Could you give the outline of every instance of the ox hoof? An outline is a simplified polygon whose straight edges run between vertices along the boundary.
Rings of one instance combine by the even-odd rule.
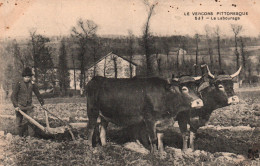
[[[90,147],[93,147],[93,145],[91,141],[87,141],[87,145]]]
[[[168,156],[167,155],[166,151],[159,151],[160,158],[164,159]]]
[[[151,147],[150,152],[154,154],[157,152],[157,148],[156,144],[155,144],[151,145]]]
[[[183,148],[182,151],[183,152],[187,151],[189,149],[187,148]]]
[[[185,149],[187,150],[183,150],[184,155],[185,154],[192,153],[194,151],[190,148]]]

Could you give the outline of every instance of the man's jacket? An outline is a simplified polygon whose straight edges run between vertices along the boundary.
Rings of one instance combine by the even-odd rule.
[[[27,87],[25,82],[24,81],[20,81],[16,83],[11,96],[11,99],[14,107],[22,107],[31,106],[32,104],[32,92],[34,92],[38,99],[41,104],[45,103],[44,102],[43,99],[40,94],[38,88],[36,84],[32,84],[31,82],[28,83],[28,87]]]

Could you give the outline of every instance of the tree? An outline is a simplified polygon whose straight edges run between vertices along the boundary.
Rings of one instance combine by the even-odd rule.
[[[188,63],[187,60],[187,56],[186,58],[188,48],[187,46],[188,42],[187,37],[183,36],[181,36],[180,39],[180,44],[181,52],[178,54],[180,54],[182,58],[181,63],[182,61],[180,69],[183,73],[182,74],[186,73],[186,75],[189,69],[189,67],[187,63]]]
[[[198,75],[198,53],[199,49],[198,48],[199,40],[199,36],[196,32],[195,36],[196,46],[196,60],[195,71],[195,75]]]
[[[59,53],[59,57],[58,72],[57,70],[58,77],[60,88],[61,94],[66,95],[67,95],[67,88],[69,88],[69,81],[70,83],[69,73],[67,65],[67,54],[66,49],[65,40],[64,37],[61,41],[61,44]]]
[[[12,83],[14,82],[15,76],[14,78],[15,72],[14,67],[10,64],[9,63],[5,69],[4,74],[3,90],[4,89],[6,93],[6,99],[8,96],[10,88],[11,90],[12,88]]]
[[[238,41],[238,36],[242,29],[242,26],[240,25],[235,24],[231,24],[231,27],[234,34],[235,42],[235,54],[237,59],[236,60],[236,67],[238,71],[240,65],[239,64],[239,56],[238,47],[238,43],[237,39]]]
[[[252,66],[250,66],[246,65],[248,64],[249,57],[247,51],[245,51],[245,43],[242,37],[241,36],[239,40],[240,44],[240,53],[242,57],[242,64],[243,68],[242,72],[243,72],[244,79],[251,80],[251,70]],[[248,76],[246,75],[246,71],[248,71]]]
[[[180,48],[177,52],[176,63],[176,69],[178,74],[176,75],[180,76],[180,68],[179,65],[180,67],[179,62],[180,50],[181,50]]]
[[[128,32],[128,48],[127,53],[129,57],[130,61],[131,62],[133,61],[134,50],[133,46],[134,48],[134,36],[132,31],[130,29]],[[133,76],[133,68],[132,64],[130,63],[129,64],[130,78],[134,77]]]
[[[76,95],[76,68],[75,63],[74,54],[71,54],[72,58],[73,68],[73,76],[74,80],[73,78],[74,82],[74,92]]]
[[[143,40],[142,42],[146,58],[146,74],[147,76],[151,76],[153,74],[152,65],[153,63],[151,58],[152,52],[152,41],[151,43],[152,36],[150,30],[150,21],[152,16],[154,12],[154,10],[155,6],[159,3],[155,3],[151,4],[147,1],[149,0],[143,0],[144,4],[148,7],[148,13],[146,22],[144,26],[144,29],[142,39]]]
[[[219,66],[219,70],[222,71],[222,63],[220,49],[220,30],[219,26],[215,26],[217,27],[214,29],[215,34],[217,38],[217,43],[218,57]]]
[[[53,63],[51,59],[51,48],[46,44],[51,41],[50,40],[50,39],[41,35],[36,34],[36,29],[35,31],[31,31],[30,34],[31,39],[28,44],[29,49],[31,54],[31,57],[33,61],[34,72],[35,76],[35,80],[38,84],[38,82],[40,71],[43,76],[44,77],[42,81],[45,82],[46,78],[47,74],[46,76],[47,69],[49,69],[53,67]]]
[[[214,66],[213,55],[212,42],[211,35],[212,31],[211,33],[211,29],[207,24],[205,27],[206,37],[208,48],[208,53],[210,57],[210,67],[213,72],[214,70]]]
[[[39,79],[40,83],[42,83],[45,91],[49,88],[49,83],[52,83],[53,86],[54,81],[55,81],[53,76],[54,72],[53,70],[54,65],[51,56],[51,52],[49,47],[44,47],[41,51],[40,53],[38,65]]]
[[[258,59],[256,67],[257,75],[260,75],[260,56],[258,56]]]
[[[90,62],[93,62],[94,64],[93,76],[96,76],[96,65],[95,61],[96,62],[98,58],[98,54],[101,52],[100,49],[100,43],[98,37],[94,34],[89,40],[89,51],[88,51],[91,56],[91,58]]]
[[[82,21],[84,20],[80,19],[79,20],[77,23],[77,27],[73,27],[72,30],[72,37],[76,39],[76,42],[79,48],[78,59],[79,57],[80,63],[80,72],[81,70],[80,77],[80,85],[81,91],[82,93],[85,85],[86,74],[85,76],[85,73],[86,59],[85,55],[87,51],[88,42],[90,42],[91,38],[92,38],[97,35],[96,34],[98,26],[97,25],[94,21],[90,20]]]
[[[170,42],[168,37],[165,37],[162,42],[163,46],[163,51],[166,55],[166,67],[167,77],[169,77],[169,60],[170,46],[169,42]]]
[[[161,63],[162,59],[161,56],[158,55],[158,51],[156,54],[156,56],[157,66],[159,75],[161,76],[162,72],[162,68]]]
[[[246,68],[246,57],[244,47],[245,49],[245,45],[242,37],[241,36],[239,42],[240,40],[240,47],[242,59],[242,65],[245,70]]]
[[[118,76],[117,63],[117,57],[115,56],[111,59],[113,60],[114,68],[115,78],[119,77]]]

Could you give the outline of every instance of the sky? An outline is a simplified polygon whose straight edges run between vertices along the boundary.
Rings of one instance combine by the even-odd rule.
[[[30,31],[36,30],[37,33],[48,36],[54,36],[70,35],[72,27],[77,25],[77,21],[81,18],[84,20],[93,20],[98,26],[97,34],[102,35],[127,35],[130,29],[134,35],[140,36],[147,18],[148,8],[144,5],[143,0],[25,0],[21,1],[13,0],[0,0],[0,38],[4,38],[9,37],[13,38],[21,36],[28,37]],[[152,15],[150,27],[153,34],[158,35],[193,35],[196,33],[205,34],[205,26],[214,27],[219,26],[222,35],[233,36],[230,24],[238,24],[244,26],[241,35],[256,37],[260,34],[260,2],[255,0],[156,0],[150,0],[150,4],[158,2],[155,8],[154,14]],[[234,17],[230,15],[217,15],[217,12],[247,12],[248,15],[240,16],[240,20],[234,21],[218,20],[221,16],[228,17]],[[202,20],[195,20],[195,16],[193,16],[193,12],[212,12],[214,15],[204,15]],[[184,15],[189,12],[189,16]],[[215,16],[216,20],[212,20]]]

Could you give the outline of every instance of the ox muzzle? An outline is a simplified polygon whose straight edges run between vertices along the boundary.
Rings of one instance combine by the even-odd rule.
[[[191,106],[192,108],[196,108],[196,109],[200,108],[204,106],[203,101],[201,99],[197,99],[191,102]]]
[[[232,96],[228,98],[228,104],[234,104],[239,103],[239,97],[237,96]]]

